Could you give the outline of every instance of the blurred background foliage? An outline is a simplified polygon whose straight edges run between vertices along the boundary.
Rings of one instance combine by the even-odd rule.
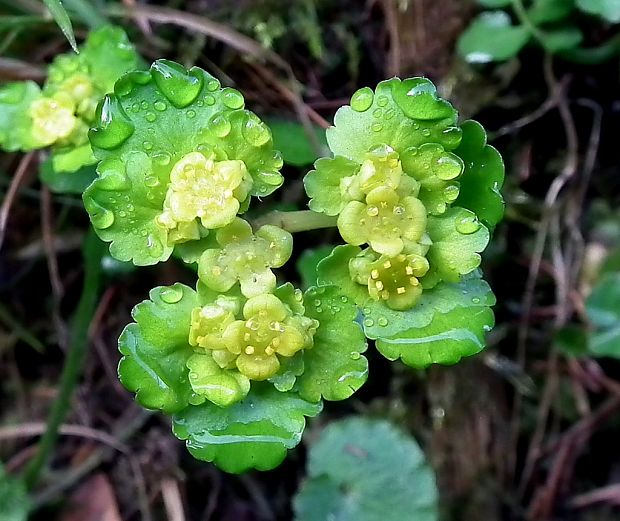
[[[454,367],[436,367],[418,373],[369,353],[372,371],[368,382],[352,400],[327,406],[325,414],[311,424],[304,442],[277,471],[230,476],[190,458],[171,435],[164,419],[140,409],[118,383],[116,340],[133,307],[154,285],[193,281],[193,275],[177,262],[138,271],[105,255],[99,260],[106,281],[87,336],[89,352],[68,420],[61,426],[50,469],[28,495],[19,477],[31,459],[58,387],[71,324],[82,289],[84,268],[81,251],[88,225],[79,195],[54,195],[37,179],[45,153],[2,154],[0,164],[0,419],[0,520],[89,520],[105,514],[109,520],[318,520],[326,503],[341,513],[337,520],[378,518],[360,516],[389,510],[386,486],[398,498],[400,480],[410,479],[412,496],[432,505],[424,512],[413,507],[398,519],[488,520],[612,521],[620,517],[620,181],[620,1],[611,0],[125,0],[0,0],[0,80],[44,79],[46,63],[105,21],[123,25],[147,62],[163,57],[202,67],[245,94],[248,107],[269,121],[285,160],[286,187],[264,203],[263,209],[302,209],[305,203],[301,179],[324,149],[324,128],[356,89],[395,75],[428,75],[461,111],[462,118],[477,117],[491,132],[491,141],[505,157],[507,214],[484,258],[484,268],[498,297],[497,324],[485,352]],[[334,231],[300,233],[295,238],[298,273],[290,267],[286,278],[310,285],[314,264],[337,239]],[[343,462],[326,457],[326,438],[342,445]],[[397,461],[389,469],[362,466],[374,458]],[[367,479],[375,473],[383,496],[374,497]],[[340,421],[354,413],[365,419]],[[353,466],[353,476],[337,474]]]

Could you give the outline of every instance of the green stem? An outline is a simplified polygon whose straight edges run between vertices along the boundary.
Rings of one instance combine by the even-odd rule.
[[[101,260],[104,250],[104,246],[91,231],[86,240],[84,247],[84,265],[85,273],[82,291],[73,322],[69,347],[60,381],[58,395],[52,406],[47,423],[47,429],[40,440],[37,452],[25,471],[24,479],[30,490],[36,486],[42,470],[50,458],[59,434],[58,429],[65,419],[70,408],[72,395],[81,374],[88,348],[88,329],[97,304],[100,281]]]
[[[530,19],[524,6],[522,0],[512,0],[513,8],[519,20],[530,32],[535,39],[545,48],[545,40],[546,42],[545,34],[542,30],[538,28],[534,22]]]
[[[610,60],[620,54],[620,34],[613,37],[605,43],[597,47],[587,48],[580,48],[570,49],[560,52],[559,56],[566,60],[581,64],[592,65],[600,64]]]
[[[334,227],[336,226],[337,216],[329,216],[309,210],[293,211],[288,212],[274,211],[266,214],[253,221],[254,227],[259,227],[265,225],[274,225],[284,229],[292,233]]]

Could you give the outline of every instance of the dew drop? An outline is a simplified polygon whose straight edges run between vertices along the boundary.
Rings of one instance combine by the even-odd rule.
[[[171,160],[171,154],[167,152],[163,151],[157,153],[153,155],[153,161],[158,164],[164,166],[169,164]]]
[[[348,297],[344,296],[341,296],[340,298],[341,302],[346,303],[348,302]]]
[[[214,97],[210,95],[206,95],[204,99],[204,103],[208,106],[211,106],[215,104],[215,99]]]
[[[231,88],[227,87],[222,90],[222,99],[225,106],[233,110],[242,108],[244,105],[244,99],[240,92]]]
[[[153,144],[149,141],[144,141],[142,144],[144,149],[147,151],[149,151],[153,148]]]
[[[363,322],[364,326],[368,327],[372,327],[374,324],[374,320],[371,318],[365,318]]]
[[[242,128],[242,133],[246,141],[251,145],[258,147],[268,142],[270,138],[270,133],[264,124],[256,117],[250,116]]]
[[[380,108],[378,108],[374,110],[373,109],[372,116],[378,119],[382,117],[383,113],[382,109]]]
[[[165,102],[161,101],[156,101],[154,104],[155,111],[156,110],[162,112],[166,110],[167,108],[167,106]]]
[[[424,137],[430,137],[431,135],[431,130],[427,128],[423,128],[421,132]]]
[[[156,120],[156,116],[154,113],[150,112],[146,114],[145,119],[149,122],[153,122]]]
[[[379,326],[384,327],[388,325],[388,321],[387,318],[383,317],[380,317],[378,320],[378,322]]]
[[[467,235],[476,232],[480,228],[480,224],[476,217],[472,215],[466,215],[468,216],[457,218],[455,221],[455,225],[456,229],[459,233]]]
[[[476,297],[473,297],[472,299],[472,303],[475,304],[479,304],[480,302],[480,298]]]
[[[105,149],[113,149],[119,146],[127,140],[134,132],[135,127],[124,111],[120,102],[116,96],[112,95],[106,95],[101,105],[100,109],[99,126],[91,130],[89,134],[92,146]]]
[[[361,356],[359,352],[353,352],[350,354],[350,358],[353,360],[357,360],[360,359]]]
[[[217,79],[213,78],[210,79],[206,81],[206,89],[211,92],[213,92],[220,88],[220,83]],[[209,104],[208,101],[207,104]]]
[[[167,60],[157,60],[151,67],[151,73],[157,86],[170,102],[177,108],[184,108],[193,102],[201,91],[203,82],[202,77],[198,72],[195,76],[191,71],[187,71],[183,66]]]
[[[125,189],[130,185],[124,173],[116,169],[104,169],[101,173],[96,185],[101,189],[107,191],[117,191]]]
[[[209,123],[209,127],[216,136],[222,138],[226,137],[230,133],[231,129],[231,124],[229,120],[225,116],[221,114],[216,114],[210,119]]]
[[[373,103],[374,95],[373,91],[368,87],[363,87],[355,92],[352,97],[350,104],[352,109],[358,112],[363,112],[369,109]]]
[[[371,125],[371,130],[374,132],[379,132],[383,129],[383,125],[381,123],[377,122],[376,122]]]
[[[169,304],[173,304],[179,302],[183,295],[183,290],[177,287],[174,286],[170,287],[166,287],[160,292],[161,300]]]
[[[108,229],[114,222],[115,218],[113,212],[103,207],[92,198],[85,199],[85,206],[90,215],[91,222],[95,228],[102,229]]]
[[[445,187],[443,191],[445,199],[449,202],[454,202],[457,198],[459,194],[459,187],[455,185],[450,185],[446,187]]]
[[[186,112],[186,116],[190,119],[192,119],[196,116],[196,112],[193,110],[189,110]]]

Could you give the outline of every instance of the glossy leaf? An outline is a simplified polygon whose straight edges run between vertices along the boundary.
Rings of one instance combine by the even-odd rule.
[[[304,297],[306,315],[319,321],[319,326],[314,336],[314,346],[304,352],[304,372],[297,380],[300,396],[307,400],[316,402],[323,398],[327,400],[342,400],[348,398],[364,384],[368,375],[368,360],[360,354],[366,351],[367,346],[363,332],[356,320],[358,312],[354,303],[335,286],[309,288]]]
[[[448,102],[438,97],[435,87],[430,80],[423,78],[414,78],[403,80],[393,78],[378,84],[374,92],[368,87],[359,90],[351,97],[351,105],[342,107],[336,113],[333,126],[327,130],[327,140],[333,154],[361,163],[371,148],[383,144],[388,145],[400,154],[409,147],[421,145],[428,142],[440,144],[447,150],[453,150],[460,141],[460,130],[456,127],[457,112]]]
[[[486,130],[479,123],[471,120],[464,122],[461,126],[463,134],[461,142],[455,153],[464,160],[465,168],[464,172],[460,178],[460,190],[459,195],[454,204],[472,211],[484,225],[492,229],[502,219],[504,211],[504,202],[500,191],[504,181],[504,164],[501,156],[495,148],[487,144]]]
[[[428,221],[427,232],[432,242],[427,257],[430,266],[430,270],[423,279],[422,285],[427,286],[432,285],[441,280],[449,282],[457,282],[461,276],[469,273],[479,267],[481,260],[480,252],[484,250],[489,240],[489,233],[486,227],[479,223],[474,213],[462,208],[452,207],[445,214],[437,217],[429,216]]]
[[[513,25],[508,14],[502,11],[489,11],[479,15],[460,37],[457,46],[458,53],[467,61],[471,63],[484,63],[507,60],[516,56],[531,38],[529,30],[521,25]]]
[[[386,421],[367,418],[353,417],[328,426],[310,450],[307,478],[294,500],[295,521],[401,521],[405,520],[426,521],[438,521],[438,495],[433,472],[426,462],[424,455],[415,440]]]
[[[187,406],[192,390],[188,380],[187,360],[194,352],[188,342],[192,309],[199,305],[198,296],[194,290],[182,284],[176,284],[168,287],[157,287],[150,291],[150,300],[144,301],[136,306],[132,313],[135,323],[129,324],[124,330],[119,339],[119,349],[123,356],[119,364],[119,377],[124,386],[129,390],[135,392],[137,401],[146,408],[162,410],[167,413],[172,413],[180,410]]]
[[[309,403],[292,392],[281,393],[270,384],[253,384],[251,391],[245,399],[226,408],[222,408],[207,402],[197,406],[189,406],[173,416],[173,432],[180,440],[185,440],[189,451],[197,459],[212,462],[226,472],[240,473],[253,468],[260,470],[269,470],[279,465],[289,449],[294,448],[300,441],[305,425],[305,417],[318,415],[322,407],[321,403]]]
[[[580,29],[574,26],[567,25],[563,27],[551,30],[545,30],[544,33],[543,46],[550,52],[559,52],[569,50],[579,46],[583,39],[583,34]]]
[[[101,178],[96,180],[85,195],[85,205],[94,209],[94,215],[105,214],[102,227],[95,216],[91,220],[103,240],[120,243],[115,249],[112,244],[111,253],[123,260],[131,260],[137,264],[152,264],[168,259],[173,245],[166,242],[167,230],[156,221],[162,211],[172,168],[182,159],[198,151],[215,155],[217,160],[242,161],[252,179],[250,194],[264,196],[272,192],[282,184],[282,176],[278,173],[283,161],[273,147],[270,131],[254,114],[243,109],[245,99],[234,89],[220,87],[219,81],[198,67],[187,70],[171,61],[160,60],[151,65],[150,71],[126,74],[115,86],[115,94],[107,96],[100,105],[98,125],[89,133],[96,156],[102,160]],[[145,241],[126,242],[124,236],[131,229],[139,236],[151,238]],[[114,177],[119,179],[119,187],[111,186],[107,167],[116,170]],[[139,164],[139,171],[133,170],[132,162]]]
[[[604,275],[594,288],[586,303],[588,317],[594,329],[590,334],[588,342],[589,351],[594,355],[620,358],[620,272],[611,272]]]
[[[350,245],[341,245],[335,247],[331,254],[318,263],[317,268],[317,280],[319,285],[333,285],[340,288],[343,294],[352,299],[354,303],[360,306],[370,299],[369,295],[366,287],[356,283],[351,278],[349,270],[349,263],[351,259],[361,252],[361,248]]]

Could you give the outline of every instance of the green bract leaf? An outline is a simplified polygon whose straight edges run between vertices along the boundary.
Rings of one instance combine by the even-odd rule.
[[[0,87],[0,147],[6,151],[27,150],[36,148],[37,144],[32,137],[31,132],[32,122],[28,114],[31,103],[42,96],[39,86],[31,81],[11,83]]]
[[[272,133],[275,148],[281,152],[284,162],[292,165],[301,167],[311,164],[317,159],[317,155],[303,125],[294,121],[272,120],[266,121]],[[325,131],[321,128],[313,127],[317,143],[326,146]]]
[[[462,208],[452,207],[443,216],[429,216],[427,231],[432,243],[428,252],[427,257],[431,268],[422,281],[425,286],[433,285],[436,281],[441,280],[449,282],[455,282],[459,280],[461,275],[467,274],[479,267],[481,260],[480,253],[485,249],[489,240],[489,233],[486,227],[479,223],[474,213]]]
[[[172,61],[160,60],[151,65],[150,71],[127,74],[115,84],[115,94],[106,96],[98,108],[99,120],[90,137],[96,156],[101,159],[100,176],[85,193],[84,200],[96,230],[104,240],[112,241],[111,254],[138,264],[153,264],[168,258],[175,244],[200,239],[210,229],[227,225],[245,206],[249,195],[266,196],[282,184],[281,157],[273,148],[270,131],[254,114],[243,109],[244,99],[237,90],[221,87],[218,80],[197,67],[187,70]],[[127,242],[125,238],[129,230],[145,240]]]
[[[306,315],[319,321],[319,326],[314,336],[314,346],[304,352],[304,372],[297,380],[300,397],[315,402],[323,398],[327,400],[342,400],[348,398],[364,384],[368,375],[368,361],[362,354],[367,347],[364,335],[356,320],[358,312],[354,303],[335,286],[310,288],[304,295]]]
[[[463,133],[462,140],[455,153],[464,160],[465,168],[464,172],[460,178],[460,190],[459,195],[454,204],[473,211],[483,224],[492,229],[503,217],[504,203],[500,190],[504,181],[504,164],[501,156],[495,148],[487,144],[486,131],[477,121],[466,121],[461,126]]]
[[[471,63],[486,63],[496,61],[504,61],[516,56],[530,39],[530,33],[525,26],[513,26],[509,15],[502,11],[493,11],[480,14],[461,36],[457,46],[458,53],[467,61]]]
[[[7,474],[1,462],[0,463],[0,505],[2,505],[2,511],[0,518],[3,521],[25,521],[28,517],[28,513],[30,506],[30,501],[27,494],[26,486],[22,481]]]
[[[136,392],[136,400],[146,408],[159,409],[167,413],[177,412],[187,406],[192,390],[188,380],[188,371],[186,364],[193,351],[188,342],[192,310],[200,304],[196,292],[185,285],[176,284],[168,287],[158,287],[150,291],[150,300],[138,304],[134,309],[132,315],[136,322],[127,326],[119,338],[119,349],[123,355],[119,365],[119,376],[123,384],[128,390]]]
[[[343,178],[355,175],[360,165],[342,156],[338,156],[334,158],[322,158],[316,161],[314,165],[314,170],[310,171],[304,178],[304,184],[307,195],[311,198],[308,205],[313,211],[324,213],[328,215],[338,215],[346,203],[342,198],[340,187],[341,182]]]
[[[588,348],[591,353],[597,356],[608,356],[620,358],[620,272],[612,272],[604,275],[593,290],[586,303],[588,317],[595,329],[589,336]]]
[[[362,418],[352,418],[329,425],[311,448],[308,467],[308,478],[294,500],[296,521],[323,521],[327,520],[348,521],[402,521],[406,520],[425,521],[436,521],[438,517],[438,495],[433,474],[415,440],[387,422],[378,420]]]
[[[186,440],[188,451],[198,459],[212,462],[227,472],[240,473],[253,468],[260,470],[269,470],[279,465],[284,458],[288,449],[295,447],[300,441],[305,425],[305,416],[314,416],[320,412],[323,404],[307,402],[292,392],[281,393],[270,384],[253,384],[251,391],[244,400],[223,409],[215,405],[207,403],[197,406],[190,406],[176,414],[173,419],[173,432],[179,439]]]
[[[576,0],[577,7],[585,12],[597,15],[606,20],[613,23],[617,23],[620,22],[620,0]]]
[[[414,78],[403,80],[393,78],[378,84],[374,92],[368,86],[359,90],[351,97],[351,105],[342,107],[335,113],[334,126],[327,129],[327,139],[331,150],[335,156],[342,156],[361,164],[370,150],[378,145],[387,145],[400,154],[407,148],[430,142],[440,144],[447,150],[453,150],[460,141],[461,133],[457,125],[457,112],[448,102],[438,97],[434,86],[430,80],[423,78]]]

